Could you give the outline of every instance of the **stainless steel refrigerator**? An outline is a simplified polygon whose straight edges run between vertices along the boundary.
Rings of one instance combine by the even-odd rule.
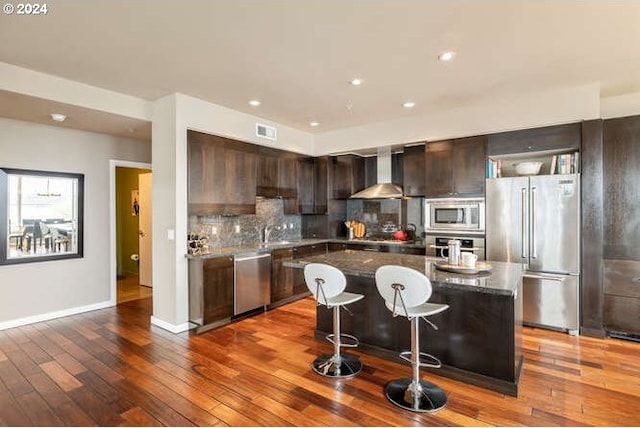
[[[488,261],[506,261],[526,264],[527,268],[523,278],[523,321],[527,324],[567,331],[571,334],[577,334],[579,329],[580,240],[580,175],[572,174],[486,179],[486,257]]]

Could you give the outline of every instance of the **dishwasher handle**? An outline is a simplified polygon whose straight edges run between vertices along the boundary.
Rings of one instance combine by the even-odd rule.
[[[238,256],[235,257],[235,261],[238,262],[252,260],[263,258],[271,257],[271,254],[267,253],[263,253],[265,254],[255,254],[242,256],[238,257]]]

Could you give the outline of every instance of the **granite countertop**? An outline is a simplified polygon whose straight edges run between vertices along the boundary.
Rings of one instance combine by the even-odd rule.
[[[435,257],[389,253],[346,250],[284,262],[284,266],[302,268],[309,263],[324,263],[334,266],[349,275],[374,278],[376,269],[383,265],[397,265],[409,267],[425,273],[434,285],[454,289],[459,289],[492,294],[514,296],[522,279],[523,265],[514,263],[487,261],[492,267],[491,271],[474,274],[461,274],[442,271],[435,268],[435,263],[443,259]]]
[[[257,243],[246,245],[215,248],[210,249],[206,254],[186,254],[187,259],[204,259],[225,256],[232,256],[250,253],[266,253],[277,249],[290,248],[306,245],[311,245],[330,242],[341,243],[366,244],[387,245],[400,245],[404,247],[423,248],[425,247],[423,243],[412,243],[400,241],[387,241],[360,239],[349,240],[345,238],[331,238],[313,239],[308,239],[289,240],[281,241],[275,241],[264,244]]]

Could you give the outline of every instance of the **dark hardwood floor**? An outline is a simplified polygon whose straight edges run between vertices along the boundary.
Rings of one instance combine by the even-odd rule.
[[[592,339],[525,327],[524,345],[526,349],[519,398],[511,397],[430,374],[423,375],[441,386],[449,395],[448,407],[434,414],[418,414],[399,409],[387,402],[381,389],[389,379],[409,376],[411,367],[402,363],[384,360],[357,352],[365,365],[363,372],[353,379],[337,381],[324,378],[311,371],[310,364],[318,354],[330,352],[330,344],[314,341],[315,303],[308,298],[198,336],[187,333],[175,335],[150,325],[151,298],[122,303],[116,307],[17,328],[0,332],[0,424],[12,426],[168,425],[173,426],[206,425],[255,426],[431,426],[435,425],[480,426],[526,425],[531,426],[633,426],[640,425],[640,344],[616,339]]]

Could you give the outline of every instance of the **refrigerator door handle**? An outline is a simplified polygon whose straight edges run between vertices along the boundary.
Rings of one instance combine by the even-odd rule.
[[[537,259],[536,238],[536,187],[532,185],[531,190],[530,200],[531,214],[530,225],[531,233],[530,237],[531,253],[531,259]]]
[[[565,278],[563,277],[558,277],[546,275],[542,275],[526,273],[527,274],[523,274],[523,278],[539,279],[543,280],[547,280],[560,282],[564,282]]]
[[[522,200],[521,207],[521,238],[522,258],[527,258],[526,233],[527,228],[526,219],[527,192],[527,188],[522,188],[521,191]]]

